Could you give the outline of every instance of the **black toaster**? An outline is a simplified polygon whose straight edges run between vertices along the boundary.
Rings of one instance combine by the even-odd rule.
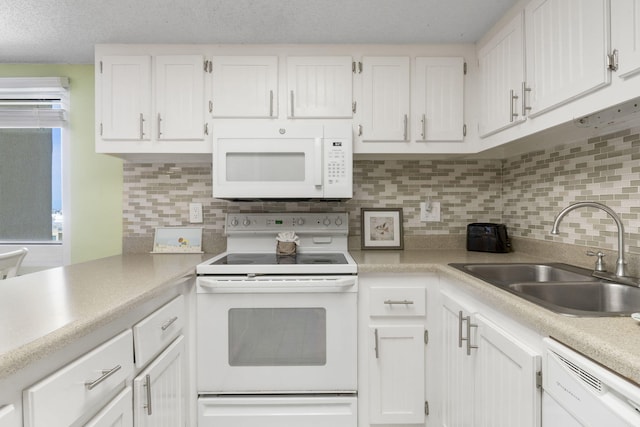
[[[511,246],[506,227],[504,224],[486,223],[472,223],[467,225],[467,250],[470,251],[505,253],[510,251]]]

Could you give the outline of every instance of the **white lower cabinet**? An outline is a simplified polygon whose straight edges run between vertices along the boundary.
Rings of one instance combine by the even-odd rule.
[[[426,418],[426,365],[427,353],[426,306],[427,284],[437,276],[426,274],[364,274],[359,276],[360,337],[359,350],[359,426],[411,424],[424,425]]]
[[[18,413],[13,405],[5,405],[0,407],[0,427],[18,427],[22,425],[20,418]]]
[[[132,395],[132,391],[131,387],[127,387],[93,418],[84,427],[133,427],[133,416]]]
[[[541,351],[529,345],[518,332],[520,326],[503,318],[492,320],[493,313],[483,314],[484,309],[468,298],[460,299],[443,291],[441,298],[442,336],[441,349],[442,379],[441,425],[451,427],[481,426],[486,427],[539,427],[541,423]]]
[[[85,420],[102,408],[120,389],[124,389],[127,380],[133,373],[133,343],[131,330],[127,330],[25,390],[23,394],[24,416],[24,427],[66,427]]]
[[[137,427],[147,426],[152,427],[185,427],[187,418],[186,409],[186,368],[184,336],[181,335],[172,343],[135,378],[133,383],[134,403],[134,420]]]

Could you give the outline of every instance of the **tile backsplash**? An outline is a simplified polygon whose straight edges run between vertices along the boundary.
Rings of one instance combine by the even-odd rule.
[[[572,211],[561,223],[561,236],[548,235],[553,219],[562,208],[576,201],[594,200],[607,204],[621,215],[626,231],[627,245],[630,252],[640,253],[640,206],[638,194],[640,187],[640,129],[632,128],[617,133],[499,160],[354,160],[354,198],[344,202],[237,202],[214,199],[211,195],[211,165],[205,164],[124,163],[124,252],[138,251],[138,245],[128,245],[126,241],[143,240],[149,251],[155,226],[188,226],[188,204],[195,201],[203,204],[205,238],[222,238],[225,212],[271,212],[284,210],[301,212],[344,211],[350,213],[350,233],[355,246],[360,240],[360,207],[403,207],[405,248],[416,247],[427,241],[448,236],[463,236],[469,222],[505,222],[511,236],[614,250],[616,246],[616,229],[612,220],[603,212],[591,208]],[[420,222],[419,203],[428,199],[441,202],[441,223]],[[457,239],[455,244],[459,245],[465,239]]]

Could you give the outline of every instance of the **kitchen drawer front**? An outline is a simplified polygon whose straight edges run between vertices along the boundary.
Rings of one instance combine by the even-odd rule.
[[[426,311],[425,304],[425,289],[418,287],[372,287],[370,290],[370,305],[369,310],[370,316],[425,316]]]
[[[24,391],[23,400],[25,408],[24,413],[24,427],[67,427],[80,418],[104,406],[117,389],[124,388],[126,379],[133,375],[133,344],[131,331],[127,330]]]
[[[182,331],[185,322],[184,301],[184,297],[180,295],[138,323],[133,327],[134,341],[135,363],[136,367],[143,367],[152,359],[171,343]]]

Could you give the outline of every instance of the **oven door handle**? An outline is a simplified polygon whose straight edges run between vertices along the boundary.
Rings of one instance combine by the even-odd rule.
[[[299,279],[285,280],[251,279],[238,279],[224,280],[209,278],[201,278],[199,281],[199,286],[210,289],[220,289],[257,292],[273,292],[275,288],[281,290],[289,290],[293,289],[300,290],[308,289],[310,291],[316,291],[320,289],[329,291],[335,289],[346,290],[355,286],[357,282],[356,276],[343,278],[326,280],[320,279]]]

